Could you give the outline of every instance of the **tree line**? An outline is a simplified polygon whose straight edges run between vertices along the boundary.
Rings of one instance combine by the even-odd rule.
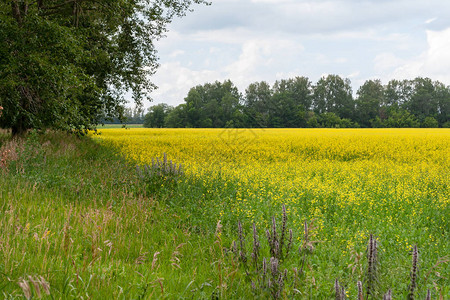
[[[337,75],[323,76],[315,85],[306,77],[298,77],[276,81],[272,86],[264,81],[251,83],[242,94],[231,81],[208,83],[191,88],[183,103],[175,107],[163,103],[150,107],[144,118],[144,127],[193,128],[317,128],[324,127],[331,128],[428,127],[450,127],[450,87],[438,81],[420,77],[410,80],[391,80],[384,86],[380,80],[368,80],[359,88],[353,97],[350,79],[344,79]]]

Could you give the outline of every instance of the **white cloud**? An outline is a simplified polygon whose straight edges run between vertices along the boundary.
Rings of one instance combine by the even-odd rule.
[[[258,81],[266,81],[271,82],[280,78],[281,74],[288,75],[292,75],[297,61],[302,61],[301,57],[305,48],[298,41],[272,37],[267,37],[264,39],[252,39],[243,43],[240,55],[237,60],[228,65],[224,69],[224,73],[243,91],[250,83]]]
[[[181,55],[185,54],[185,51],[181,50],[176,50],[174,51],[168,55],[168,57],[173,58],[175,58]]]
[[[269,3],[274,4],[291,3],[295,1],[292,0],[251,0],[252,3]]]
[[[347,78],[351,79],[356,78],[360,75],[360,71],[355,71],[345,76]]]
[[[425,24],[430,24],[437,20],[439,18],[434,17],[436,18],[432,18],[425,21]]]
[[[429,46],[429,48],[427,52],[426,59],[422,67],[423,71],[432,73],[438,76],[446,76],[446,78],[450,78],[450,72],[449,74],[450,66],[450,28],[439,32],[427,31],[427,39]]]
[[[382,74],[386,74],[391,72],[405,63],[404,60],[403,60],[399,58],[394,54],[390,52],[385,52],[379,54],[375,56],[374,61],[374,69],[376,73],[382,75]]]
[[[154,82],[159,88],[153,92],[152,96],[156,101],[147,105],[153,105],[157,103],[166,103],[174,106],[180,104],[187,95],[188,91],[194,86],[217,80],[221,78],[220,72],[209,70],[204,70],[196,71],[183,66],[182,66],[180,62],[163,63],[158,70],[158,76],[154,78],[156,79]]]
[[[229,73],[233,73],[240,77],[245,77],[248,73],[252,73],[259,65],[266,63],[266,59],[271,53],[270,44],[265,43],[257,40],[252,40],[244,43],[242,47],[242,52],[237,60],[226,68]]]
[[[450,51],[447,50],[450,49],[450,28],[440,31],[426,31],[428,47],[426,51],[414,59],[408,61],[395,69],[392,74],[392,78],[413,78],[418,76],[429,77],[434,80],[439,80],[446,84],[450,84]]]

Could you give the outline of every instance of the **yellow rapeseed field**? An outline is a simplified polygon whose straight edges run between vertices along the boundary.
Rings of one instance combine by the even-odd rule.
[[[187,174],[203,181],[206,188],[201,200],[207,213],[216,212],[216,219],[238,218],[265,227],[271,216],[279,211],[282,204],[286,205],[291,226],[301,233],[304,219],[313,220],[318,227],[316,236],[324,243],[329,242],[339,246],[347,253],[355,249],[363,249],[369,232],[375,234],[397,252],[409,253],[412,243],[437,255],[449,250],[449,218],[450,130],[446,129],[215,129],[134,129],[104,129],[97,138],[111,142],[122,150],[126,156],[140,164],[149,164],[154,157],[161,157],[165,152],[173,162],[182,163]],[[220,200],[209,201],[208,192],[226,191]]]

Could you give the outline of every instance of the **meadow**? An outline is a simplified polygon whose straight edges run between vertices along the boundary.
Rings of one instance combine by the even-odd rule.
[[[65,138],[55,134],[33,135],[21,143],[3,138],[0,151],[10,151],[2,169],[0,226],[2,230],[0,253],[3,262],[0,266],[0,290],[6,298],[22,297],[29,290],[30,295],[46,295],[44,287],[48,284],[53,298],[132,298],[276,298],[323,299],[335,297],[335,279],[345,291],[341,299],[358,297],[357,281],[361,281],[364,289],[372,288],[369,298],[378,299],[391,288],[395,299],[403,299],[411,296],[412,260],[416,257],[418,268],[413,295],[420,299],[430,290],[433,299],[447,299],[450,295],[449,275],[450,231],[449,220],[450,130],[444,129],[258,129],[99,129],[99,135],[91,135],[90,139]],[[171,180],[172,173],[148,179],[140,173],[158,157],[162,159],[164,152],[172,162],[182,165],[183,172]],[[370,271],[369,238],[371,234],[377,242],[376,271]],[[293,240],[289,240],[288,228],[292,230]]]

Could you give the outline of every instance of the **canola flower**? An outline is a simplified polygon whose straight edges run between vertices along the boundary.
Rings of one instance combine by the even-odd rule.
[[[203,182],[207,190],[199,201],[226,224],[225,216],[232,216],[266,228],[271,215],[285,203],[291,227],[301,234],[304,219],[314,220],[317,227],[317,237],[324,243],[341,248],[347,254],[353,249],[362,250],[370,233],[374,234],[397,252],[409,252],[412,244],[420,244],[421,248],[442,256],[450,251],[449,238],[450,192],[450,129],[203,129],[154,129],[134,128],[129,130],[119,129],[103,129],[96,138],[110,142],[121,150],[129,159],[142,164],[151,163],[152,158],[161,157],[165,152],[174,162],[183,164],[186,174]],[[208,194],[218,190],[231,191],[218,201],[209,201]]]

